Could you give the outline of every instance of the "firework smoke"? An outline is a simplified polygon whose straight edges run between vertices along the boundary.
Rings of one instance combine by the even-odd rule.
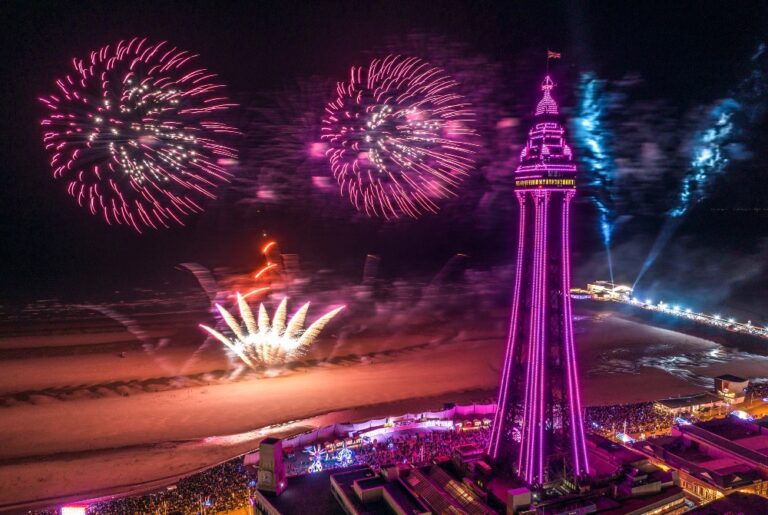
[[[373,219],[350,208],[350,204],[338,201],[334,194],[339,188],[329,169],[327,153],[329,144],[321,139],[321,128],[329,93],[335,92],[336,82],[324,76],[297,77],[291,84],[273,91],[242,99],[241,104],[255,106],[247,110],[238,109],[237,113],[245,118],[236,122],[237,127],[246,127],[240,167],[228,192],[236,192],[238,207],[258,215],[304,216],[308,212],[324,223],[360,224],[386,230],[385,218]],[[475,229],[479,220],[489,232],[499,229],[494,222],[506,223],[514,211],[514,203],[510,201],[509,172],[521,138],[514,113],[527,107],[515,94],[524,75],[518,71],[507,76],[503,66],[464,44],[431,33],[413,32],[388,40],[362,57],[366,63],[382,55],[415,55],[441,69],[458,83],[456,88],[472,107],[476,137],[472,139],[483,144],[473,148],[474,170],[461,182],[461,195],[439,200],[440,217],[426,217],[416,220],[407,216],[400,219],[400,229],[417,226],[428,232],[450,220],[451,225]]]
[[[732,158],[733,149],[740,147],[739,138],[743,137],[745,131],[761,117],[764,112],[764,95],[768,89],[768,77],[766,73],[766,45],[761,43],[752,57],[752,70],[749,76],[742,81],[731,97],[718,101],[709,111],[704,127],[694,135],[689,172],[684,178],[677,204],[668,214],[661,231],[653,245],[634,283],[635,288],[663,250],[683,221],[683,217],[689,210],[693,206],[706,198],[715,179],[725,171]]]

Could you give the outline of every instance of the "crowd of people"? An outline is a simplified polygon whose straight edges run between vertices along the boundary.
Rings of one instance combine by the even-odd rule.
[[[137,514],[212,513],[245,507],[249,503],[249,491],[255,487],[254,472],[244,465],[241,457],[181,479],[174,486],[146,495],[122,498],[93,504],[87,509],[89,513],[111,515]],[[397,464],[421,465],[431,463],[434,459],[442,456],[450,458],[455,448],[472,443],[482,449],[486,448],[490,437],[490,428],[484,426],[465,430],[409,430],[372,440],[342,453],[344,459],[340,459],[339,449],[319,454],[308,454],[299,449],[285,460],[286,472],[289,476],[306,474],[314,463],[321,462],[313,470],[325,470],[365,464],[380,468]],[[652,402],[634,404],[591,407],[586,410],[586,423],[588,430],[606,434],[620,432],[631,434],[643,433],[650,434],[669,429],[673,421],[671,417],[655,407]],[[768,386],[765,386],[764,396],[768,396]],[[41,515],[47,512],[29,512]]]
[[[754,400],[768,398],[768,382],[751,382],[747,390],[748,398]]]
[[[243,458],[237,458],[196,474],[180,479],[174,486],[148,494],[105,501],[91,504],[87,513],[109,515],[214,513],[242,508],[248,504],[250,491],[256,486],[254,471],[243,465]],[[340,468],[361,464],[368,464],[376,468],[397,464],[410,464],[417,465],[430,463],[433,459],[442,456],[450,458],[453,448],[473,443],[481,448],[486,448],[491,431],[486,427],[476,429],[464,430],[407,431],[367,443],[358,448],[350,449],[349,460],[336,460],[336,453],[325,454],[322,464],[324,469]],[[299,452],[300,456],[285,461],[288,476],[306,474],[312,461],[309,455]],[[29,515],[55,515],[58,511],[30,511]]]
[[[614,434],[619,431],[628,434],[636,434],[643,433],[650,434],[669,430],[674,420],[669,413],[665,413],[656,407],[652,401],[643,403],[612,405],[586,408],[586,422],[588,429],[598,432]]]
[[[249,484],[252,480],[243,464],[242,459],[238,458],[182,479],[173,487],[147,495],[123,498],[93,504],[88,507],[88,513],[110,515],[145,514],[162,514],[215,513],[245,507],[249,501]]]
[[[339,450],[320,456],[320,463],[323,470],[363,464],[378,468],[399,464],[421,465],[430,463],[434,459],[442,456],[451,458],[452,450],[463,445],[474,444],[482,449],[486,449],[490,436],[490,428],[481,428],[459,431],[453,430],[409,431],[364,443],[360,447],[350,450],[351,462],[337,458]],[[289,476],[306,474],[318,456],[297,452],[295,457],[286,461],[286,472]]]

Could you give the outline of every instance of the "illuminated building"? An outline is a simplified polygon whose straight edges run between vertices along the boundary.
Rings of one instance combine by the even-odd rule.
[[[514,175],[516,196],[519,206],[518,240],[515,279],[508,337],[502,370],[497,410],[488,452],[499,468],[513,473],[530,486],[538,486],[562,479],[572,480],[588,475],[589,467],[583,424],[570,297],[570,205],[575,192],[576,166],[560,120],[558,106],[552,95],[554,81],[547,75],[541,86],[543,93],[534,113],[534,121]]]
[[[728,374],[715,377],[715,393],[730,404],[737,404],[745,401],[746,395],[746,391],[749,386],[749,380],[741,377]]]
[[[598,300],[610,300],[627,302],[631,299],[632,290],[631,286],[619,285],[606,281],[597,281],[587,285],[587,290],[593,299]]]
[[[660,411],[667,414],[672,418],[694,415],[700,419],[710,417],[716,415],[723,415],[726,406],[724,401],[711,393],[703,393],[694,395],[660,400],[654,403],[655,407]]]
[[[703,505],[699,507],[687,512],[692,515],[706,515],[730,513],[746,514],[751,513],[768,513],[768,501],[763,497],[754,494],[739,492],[735,492],[727,496]]]
[[[262,491],[280,495],[286,486],[286,475],[283,461],[282,440],[270,437],[265,439],[260,443],[259,452],[260,456],[257,488]]]
[[[746,492],[768,497],[768,429],[757,423],[734,416],[702,423],[675,426],[671,435],[650,439],[635,445],[635,449],[650,457],[653,462],[678,471],[681,486],[690,495],[704,502],[712,501],[737,492]]]
[[[527,488],[516,478],[498,477],[486,460],[484,449],[470,440],[452,439],[450,456],[441,449],[438,454],[420,454],[418,459],[389,456],[391,461],[365,460],[343,464],[331,457],[348,446],[356,449],[376,440],[381,444],[396,434],[408,435],[417,430],[422,434],[465,434],[485,425],[483,420],[464,418],[488,412],[489,404],[450,407],[441,411],[329,426],[293,436],[282,441],[288,478],[287,490],[280,496],[258,489],[251,492],[254,512],[269,515],[304,513],[331,514],[379,514],[422,515],[438,513],[491,515],[501,513],[582,514],[598,512],[604,515],[677,515],[685,509],[683,491],[678,485],[678,473],[665,466],[652,463],[653,459],[635,450],[595,434],[586,435],[586,444],[590,459],[590,484],[577,489],[567,488],[564,482],[551,490],[557,492],[550,495]],[[325,466],[309,472],[298,449],[326,449]],[[268,460],[262,457],[259,467],[269,466]],[[245,460],[246,466],[255,463],[247,455]],[[330,437],[334,439],[322,445],[317,442]]]
[[[472,485],[461,480],[448,462],[419,467],[393,466],[375,470],[370,465],[358,465],[342,469],[324,471],[291,478],[290,493],[279,497],[265,495],[258,491],[254,491],[253,506],[256,513],[271,515],[306,513],[327,514],[345,513],[351,515],[385,514],[400,515],[427,515],[437,513],[492,515],[499,512],[484,501],[481,494]]]

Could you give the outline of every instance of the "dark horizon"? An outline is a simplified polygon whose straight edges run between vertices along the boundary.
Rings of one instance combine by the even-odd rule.
[[[488,174],[513,169],[520,140],[543,73],[546,48],[563,53],[562,59],[552,63],[564,112],[571,118],[577,102],[578,73],[591,70],[607,83],[618,107],[607,114],[617,161],[641,149],[635,137],[641,126],[656,131],[656,121],[638,120],[636,125],[621,115],[660,107],[672,126],[659,123],[659,140],[675,141],[675,156],[650,182],[636,181],[619,206],[614,257],[617,279],[631,283],[656,236],[680,182],[686,139],[696,125],[695,113],[728,95],[750,69],[749,57],[766,35],[766,9],[758,3],[677,3],[667,6],[572,3],[482,4],[448,2],[432,5],[335,2],[306,6],[296,2],[242,6],[193,3],[87,3],[54,5],[12,2],[5,17],[2,98],[6,111],[2,127],[7,180],[0,193],[2,302],[16,304],[47,297],[74,299],[134,288],[167,289],[185,281],[174,268],[179,262],[198,261],[210,267],[245,267],[255,260],[262,233],[279,240],[286,252],[298,253],[311,269],[334,268],[341,275],[359,275],[366,253],[381,255],[384,277],[432,276],[454,253],[468,253],[472,269],[510,263],[516,214],[507,188]],[[39,122],[45,110],[36,98],[51,91],[54,79],[68,72],[70,58],[135,35],[166,41],[199,54],[199,63],[218,74],[240,106],[232,120],[270,130],[248,114],[248,108],[273,108],[276,97],[290,103],[298,83],[343,80],[349,68],[387,50],[425,48],[423,58],[440,62],[440,42],[459,44],[458,53],[494,66],[486,96],[498,104],[478,107],[489,111],[488,122],[510,116],[522,120],[515,135],[493,135],[476,179],[466,182],[458,200],[446,204],[438,215],[390,223],[359,217],[333,189],[318,201],[299,195],[260,205],[248,204],[248,184],[220,188],[218,201],[209,203],[205,213],[189,218],[187,227],[136,234],[126,227],[110,227],[74,204],[59,181],[53,180],[41,142]],[[766,162],[764,122],[746,136],[750,158],[733,162],[714,185],[707,200],[693,207],[665,253],[649,273],[647,286],[671,292],[693,288],[688,282],[703,281],[699,291],[725,286],[716,299],[739,308],[752,303],[767,307],[757,293],[768,284],[768,271],[759,263],[766,250],[766,187],[759,174]],[[596,210],[583,190],[575,214],[574,283],[607,276]],[[241,172],[258,180],[262,147],[273,144],[245,137],[234,143],[242,149]],[[320,172],[322,164],[293,168],[296,162],[286,159],[280,173],[301,184]],[[483,84],[485,70],[456,64],[457,71]],[[446,51],[443,65],[451,71],[452,54]],[[481,206],[484,193],[491,194],[490,208]],[[405,41],[415,33],[422,43]],[[717,270],[725,262],[731,270]]]

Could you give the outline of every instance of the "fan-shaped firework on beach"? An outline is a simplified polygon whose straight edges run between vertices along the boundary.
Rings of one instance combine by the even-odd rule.
[[[67,192],[93,214],[100,214],[110,224],[125,224],[140,232],[144,228],[168,227],[173,223],[183,225],[182,219],[189,214],[202,211],[202,199],[213,198],[217,185],[231,177],[225,166],[238,158],[235,150],[217,141],[221,136],[238,133],[221,119],[222,113],[233,106],[222,93],[223,86],[215,81],[216,75],[192,63],[197,56],[163,42],[151,44],[145,39],[134,38],[93,51],[86,60],[72,59],[73,72],[56,81],[57,91],[40,99],[51,111],[43,122],[45,147],[51,155],[50,162],[54,177],[67,181]]]
[[[216,306],[232,334],[231,338],[210,327],[203,325],[201,327],[222,343],[249,367],[253,369],[269,368],[283,365],[305,354],[327,323],[342,310],[344,306],[336,308],[326,313],[304,330],[303,326],[309,307],[309,303],[304,304],[287,322],[287,298],[283,298],[276,311],[271,323],[264,304],[260,304],[256,319],[244,297],[237,293],[237,301],[242,323],[220,305]]]
[[[336,98],[326,106],[321,138],[328,146],[326,153],[342,194],[348,197],[355,207],[370,216],[393,218],[405,215],[415,218],[425,212],[437,212],[437,199],[454,196],[461,181],[474,167],[474,115],[468,102],[457,90],[457,83],[442,70],[418,58],[391,55],[383,59],[373,59],[368,66],[351,68],[349,81],[337,83]]]

